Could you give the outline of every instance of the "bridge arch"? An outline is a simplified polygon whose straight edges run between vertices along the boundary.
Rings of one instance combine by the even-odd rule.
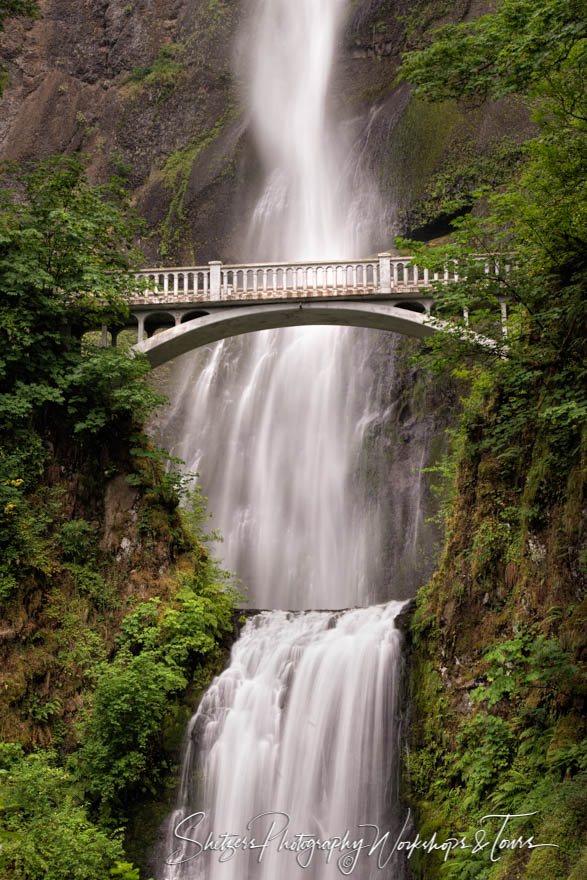
[[[211,312],[199,309],[197,310],[193,310],[182,314],[180,323],[184,324],[189,321],[209,315]]]
[[[407,302],[399,302],[394,305],[398,308],[406,310],[421,314],[426,314],[427,312],[426,306],[422,303],[417,301],[409,301]]]
[[[174,315],[169,312],[164,310],[153,312],[147,314],[144,320],[144,331],[149,338],[153,336],[158,331],[174,327],[176,323]]]
[[[391,331],[418,338],[428,338],[438,331],[426,315],[383,303],[349,302],[336,302],[253,305],[244,307],[218,309],[210,314],[180,324],[136,345],[135,350],[144,353],[153,367],[157,366],[199,347],[230,337],[260,330],[312,325],[354,326]]]

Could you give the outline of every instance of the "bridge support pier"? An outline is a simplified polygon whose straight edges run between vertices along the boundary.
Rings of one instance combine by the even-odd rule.
[[[502,333],[504,337],[508,337],[507,319],[508,315],[507,308],[507,304],[506,300],[501,300],[500,304],[501,308],[501,319]]]
[[[391,256],[387,253],[382,253],[378,255],[379,261],[379,293],[391,293]]]
[[[138,343],[144,342],[145,337],[145,323],[146,313],[138,313],[134,316],[137,318],[138,326]]]
[[[222,261],[209,261],[210,271],[210,299],[217,300],[221,299],[221,271]]]

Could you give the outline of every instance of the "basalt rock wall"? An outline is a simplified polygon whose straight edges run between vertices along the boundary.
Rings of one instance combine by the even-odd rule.
[[[258,157],[247,133],[247,122],[233,60],[251,5],[247,0],[81,0],[40,0],[40,19],[9,19],[0,46],[10,83],[0,102],[0,156],[19,160],[36,159],[55,153],[83,152],[89,156],[91,176],[97,181],[115,174],[127,181],[136,207],[148,223],[141,243],[148,262],[168,265],[240,259],[248,202],[258,177]],[[433,108],[412,101],[408,87],[395,81],[402,51],[425,41],[431,26],[483,11],[483,2],[432,3],[425,0],[361,0],[349,3],[334,88],[337,111],[349,122],[364,163],[376,178],[385,204],[377,247],[389,246],[394,233],[433,219],[435,204],[413,215],[413,206],[426,197],[427,181],[462,153],[485,152],[511,128],[523,134],[526,121],[520,110],[512,106],[486,106],[470,113],[455,107]]]

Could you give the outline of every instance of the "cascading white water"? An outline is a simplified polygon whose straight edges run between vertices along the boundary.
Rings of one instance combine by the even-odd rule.
[[[259,850],[239,851],[231,858],[218,850],[198,855],[198,843],[227,834],[251,837],[246,825],[260,813],[287,815],[289,837],[302,833],[324,840],[343,836],[371,841],[373,832],[358,827],[366,822],[397,833],[398,693],[401,666],[400,635],[393,623],[402,603],[392,603],[336,613],[272,611],[250,619],[234,649],[229,667],[209,689],[190,725],[177,808],[167,822],[167,839],[157,865],[157,880],[326,880],[341,875],[339,857],[352,858],[352,851],[315,852],[311,864],[302,867],[295,854],[272,843],[259,862]],[[371,363],[380,338],[376,332],[327,328],[264,332],[215,345],[195,356],[180,358],[173,378],[175,399],[162,434],[190,471],[200,471],[215,521],[224,536],[223,561],[250,585],[253,606],[277,608],[345,608],[378,600],[383,573],[381,498],[376,485],[367,489],[365,447],[380,429],[382,408],[394,409],[386,394],[393,375],[374,380]],[[352,166],[342,130],[328,116],[328,93],[344,0],[256,0],[241,56],[241,75],[248,84],[251,125],[265,169],[265,182],[251,220],[245,259],[308,259],[359,256],[369,244],[363,233],[361,201],[344,171]],[[352,876],[362,879],[404,875],[389,862],[382,876],[378,859],[390,856],[385,846],[371,857],[363,850]],[[255,837],[263,836],[274,816],[255,822]],[[410,535],[415,521],[410,519],[403,535]]]
[[[372,378],[366,365],[378,332],[317,327],[255,334],[253,338],[226,341],[197,354],[181,358],[174,375],[176,404],[168,414],[163,438],[192,473],[200,471],[214,516],[213,525],[223,536],[222,558],[250,588],[250,602],[256,607],[290,608],[348,607],[376,601],[382,576],[380,492],[358,491],[357,480],[366,432],[379,413],[372,395]],[[266,182],[252,214],[245,259],[280,259],[348,258],[362,254],[366,245],[362,205],[373,202],[373,189],[364,181],[354,190],[342,169],[350,166],[343,128],[329,119],[327,97],[344,0],[265,0],[257,3],[241,57],[241,77],[248,83],[251,125],[266,172]]]
[[[364,880],[383,876],[401,878],[401,869],[392,852],[403,822],[397,813],[398,747],[400,728],[398,693],[401,677],[401,637],[393,622],[402,604],[393,601],[387,605],[336,613],[305,613],[267,612],[250,620],[233,649],[230,666],[210,687],[191,723],[177,807],[170,818],[159,880],[302,880],[325,880],[345,875]],[[243,846],[242,839],[255,840],[256,846]],[[304,847],[297,835],[304,835]]]
[[[341,142],[342,132],[329,117],[328,95],[341,16],[346,0],[298,0],[294,3],[281,0],[258,3],[251,31],[245,36],[249,50],[241,58],[243,78],[251,84],[247,96],[251,112],[251,124],[265,170],[264,188],[255,209],[247,243],[248,256],[267,260],[284,258],[304,260],[349,257],[360,247],[351,214],[348,182],[340,175],[345,147]]]

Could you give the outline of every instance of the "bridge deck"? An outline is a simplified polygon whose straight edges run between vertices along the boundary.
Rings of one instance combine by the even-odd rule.
[[[221,299],[212,299],[209,294],[202,291],[195,292],[191,291],[163,294],[159,291],[148,291],[140,296],[134,296],[130,301],[131,305],[143,307],[198,304],[210,307],[232,306],[240,302],[245,303],[285,302],[310,299],[336,300],[340,299],[351,300],[369,299],[384,300],[397,300],[398,298],[419,299],[426,295],[426,290],[423,285],[417,288],[412,285],[396,285],[391,292],[382,293],[377,285],[369,285],[350,288],[344,286],[297,289],[293,287],[263,290],[236,290],[229,288]]]

